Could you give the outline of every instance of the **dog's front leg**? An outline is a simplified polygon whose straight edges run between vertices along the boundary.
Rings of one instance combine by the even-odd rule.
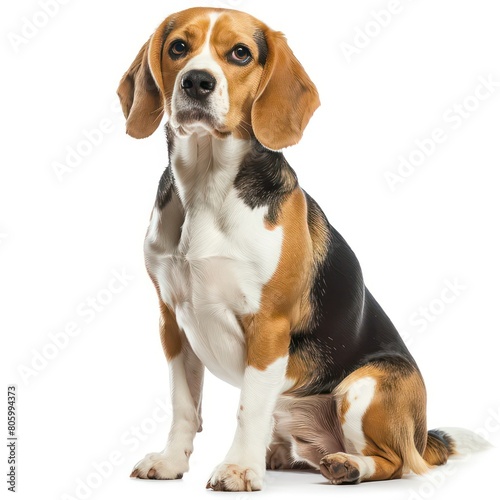
[[[207,488],[226,491],[250,491],[261,490],[266,467],[266,451],[272,437],[273,425],[273,413],[278,397],[283,390],[288,360],[289,324],[285,321],[278,323],[274,321],[271,325],[267,322],[252,321],[251,327],[246,331],[247,341],[247,365],[245,369],[237,417],[237,428],[232,445],[223,462],[216,468],[207,484]]]
[[[169,365],[169,372],[172,408],[173,412],[171,425],[166,446],[162,452],[147,454],[135,467],[131,476],[143,479],[180,479],[189,468],[189,459],[193,449],[193,442],[196,432],[201,430],[201,396],[203,381],[204,367],[179,329],[172,311],[162,303],[161,308],[161,322],[160,331],[162,343]]]

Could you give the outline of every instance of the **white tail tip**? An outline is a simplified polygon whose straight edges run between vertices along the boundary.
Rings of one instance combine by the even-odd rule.
[[[452,438],[454,442],[454,454],[463,455],[488,449],[494,446],[478,434],[470,430],[456,427],[440,427],[439,430],[444,432]]]

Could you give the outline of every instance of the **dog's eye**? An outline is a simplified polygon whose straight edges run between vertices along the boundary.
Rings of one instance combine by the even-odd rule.
[[[169,50],[169,55],[170,55],[172,59],[178,59],[186,55],[188,49],[187,45],[184,41],[180,40],[177,40],[171,43]]]
[[[229,62],[232,62],[241,65],[245,65],[249,63],[252,58],[250,50],[246,46],[242,45],[236,45],[229,54],[228,57]]]

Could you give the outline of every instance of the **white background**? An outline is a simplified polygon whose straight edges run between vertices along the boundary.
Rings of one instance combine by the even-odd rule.
[[[24,0],[2,7],[2,132],[0,196],[0,287],[3,386],[18,384],[18,498],[140,498],[219,497],[203,488],[214,466],[224,457],[234,430],[238,391],[207,374],[204,401],[204,430],[196,439],[190,472],[177,482],[131,480],[128,474],[145,453],[163,448],[170,416],[155,401],[168,400],[168,374],[157,331],[157,298],[143,265],[142,242],[167,151],[161,128],[148,140],[136,141],[124,134],[124,120],[116,105],[115,90],[120,78],[155,27],[170,13],[207,2],[142,0],[136,2],[68,1],[24,43],[19,42],[26,19],[43,23],[40,3]],[[428,390],[428,425],[477,428],[496,445],[500,443],[500,401],[498,385],[498,256],[500,87],[496,87],[460,124],[444,120],[455,104],[475,106],[473,95],[482,78],[500,82],[500,8],[496,0],[404,0],[385,28],[370,23],[371,36],[349,63],[340,46],[353,40],[379,10],[387,9],[390,1],[226,1],[214,2],[247,11],[288,36],[289,43],[319,89],[323,106],[315,113],[302,142],[285,153],[305,189],[312,194],[360,258],[368,286],[404,335],[423,372]],[[345,487],[331,486],[318,474],[277,472],[268,474],[261,498],[343,497],[396,499],[482,497],[497,489],[498,451],[492,450],[438,469],[429,477]],[[407,158],[416,147],[415,140],[429,138],[435,128],[443,128],[447,139],[392,192],[383,173],[396,170],[400,154]],[[68,148],[84,147],[85,133],[103,124],[107,131],[75,168],[58,179],[53,164],[65,162]],[[65,347],[54,352],[52,337],[71,323],[81,332],[69,339]],[[114,271],[131,277],[120,293],[105,292]],[[85,302],[94,296],[109,302],[92,317]],[[419,308],[433,305],[432,321],[416,322]],[[447,305],[439,298],[448,281],[458,283],[460,290],[446,293]],[[35,357],[37,370],[22,377],[19,370],[31,366]],[[7,463],[7,448],[3,446],[2,463]],[[101,465],[113,458],[114,466]],[[92,484],[87,492],[81,482]]]

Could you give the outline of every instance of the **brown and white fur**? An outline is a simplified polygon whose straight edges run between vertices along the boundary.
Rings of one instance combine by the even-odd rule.
[[[195,435],[201,428],[201,400],[204,368],[241,390],[235,437],[224,461],[216,467],[206,486],[218,490],[261,490],[266,468],[286,468],[303,465],[318,469],[334,484],[398,478],[405,472],[423,473],[458,452],[457,442],[468,439],[474,448],[482,444],[466,431],[426,431],[426,389],[416,364],[389,319],[365,287],[357,258],[311,197],[300,188],[295,174],[280,151],[298,142],[319,101],[315,87],[281,35],[250,15],[231,10],[194,8],[169,16],[146,42],[121,81],[118,91],[127,121],[127,133],[139,139],[153,134],[165,112],[170,119],[166,127],[170,162],[161,179],[145,242],[145,261],[160,301],[160,333],[170,372],[173,418],[167,444],[163,452],[150,454],[137,464],[131,476],[146,479],[177,479],[187,472]]]

